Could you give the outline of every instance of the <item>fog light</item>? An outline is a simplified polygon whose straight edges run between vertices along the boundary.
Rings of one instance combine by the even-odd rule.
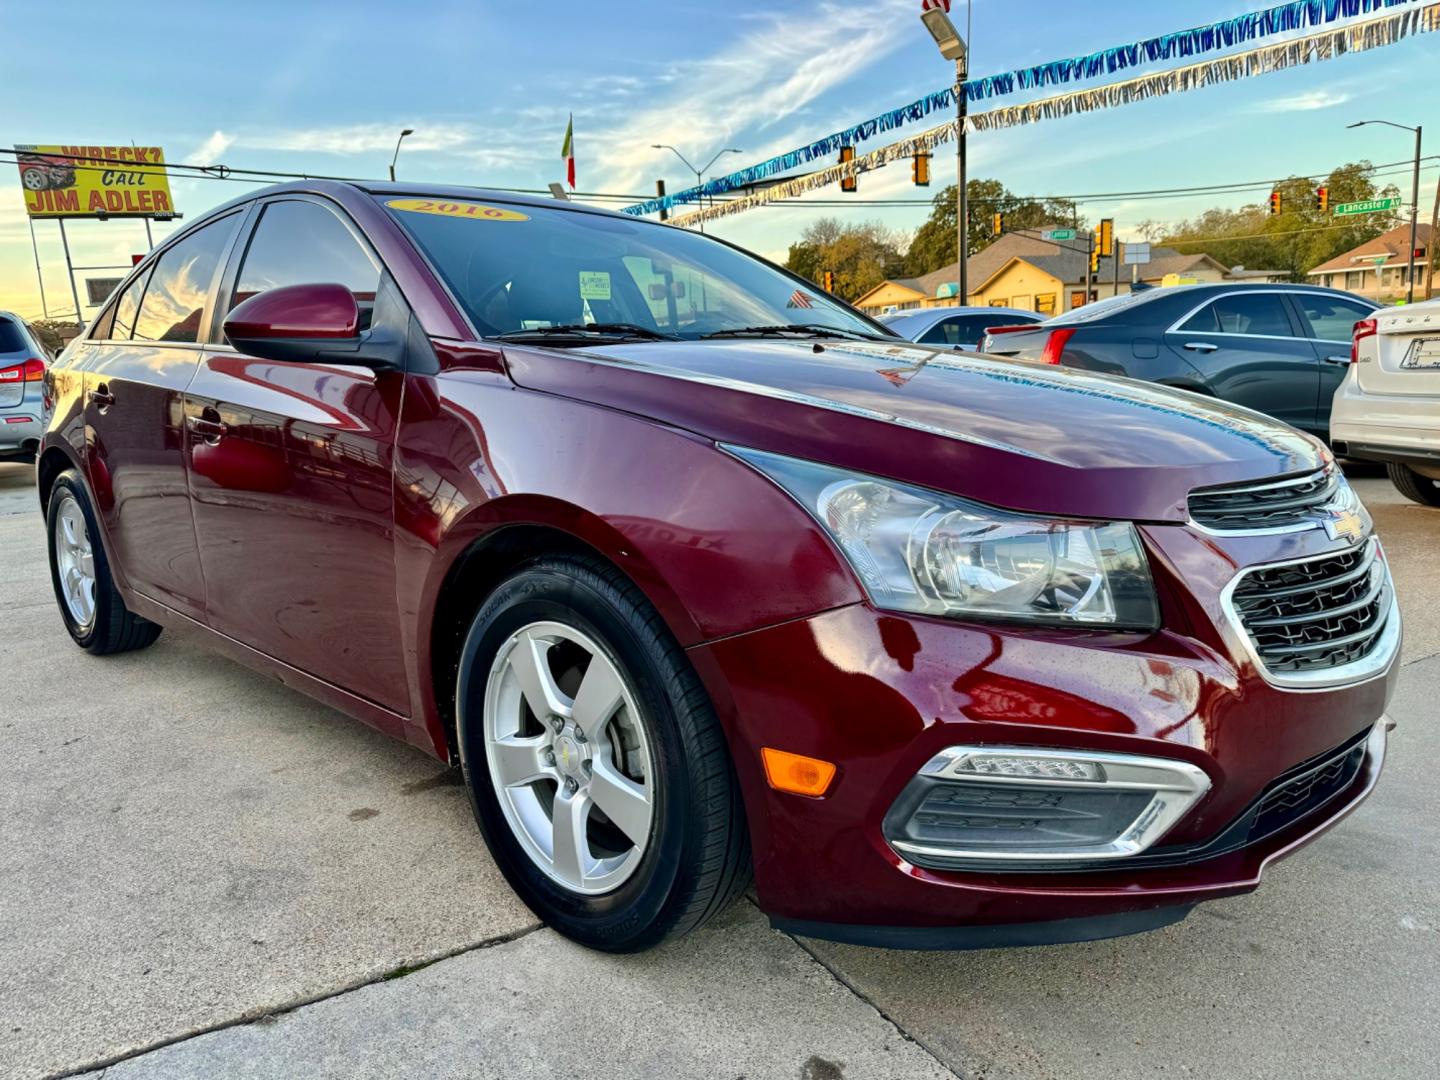
[[[825,793],[836,771],[836,766],[832,763],[801,755],[766,747],[761,752],[768,782],[774,789],[818,798]]]
[[[916,865],[955,869],[978,863],[993,869],[1012,863],[1114,859],[1136,854],[1158,841],[1210,788],[1206,772],[1179,760],[1099,752],[1007,747],[952,747],[934,756],[907,785],[884,818],[883,831],[894,850]]]
[[[1106,777],[1102,766],[1094,761],[1044,756],[1024,756],[986,751],[971,751],[956,760],[949,771],[954,774],[965,774],[1090,782],[1104,782]]]

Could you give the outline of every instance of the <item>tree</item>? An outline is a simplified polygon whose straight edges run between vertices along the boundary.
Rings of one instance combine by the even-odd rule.
[[[877,222],[843,225],[834,218],[821,218],[807,227],[800,240],[790,246],[785,268],[818,284],[822,284],[824,271],[835,274],[835,294],[847,300],[854,300],[887,278],[903,275],[903,259],[894,235]]]
[[[1316,204],[1317,188],[1327,186],[1330,204],[1397,196],[1395,185],[1377,188],[1372,163],[1362,161],[1339,166],[1320,184],[1306,177],[1290,177],[1274,185],[1281,198],[1280,214],[1270,214],[1268,203],[1247,205],[1237,209],[1215,208],[1173,225],[1146,221],[1140,230],[1150,240],[1186,253],[1207,253],[1225,265],[1284,271],[1290,281],[1304,282],[1306,271],[1396,226],[1400,219],[1395,212],[1339,217],[1319,210]]]
[[[1048,226],[1085,227],[1085,221],[1078,217],[1074,202],[1062,199],[1027,199],[1013,194],[1000,181],[991,179],[972,179],[967,182],[968,250],[972,255],[994,241],[993,218],[996,212],[1004,213],[1004,228],[1008,232],[1037,230]],[[957,259],[955,185],[949,185],[934,198],[930,216],[915,234],[905,258],[905,271],[915,277],[954,264]]]

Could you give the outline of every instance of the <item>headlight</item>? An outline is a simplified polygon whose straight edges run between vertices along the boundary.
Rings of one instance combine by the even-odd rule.
[[[1145,558],[1134,525],[1038,518],[998,510],[946,494],[761,451],[729,446],[727,450],[766,474],[799,501],[815,517],[841,549],[874,603],[881,608],[946,616],[1015,619],[1052,624],[1154,629],[1158,624],[1158,607]]]

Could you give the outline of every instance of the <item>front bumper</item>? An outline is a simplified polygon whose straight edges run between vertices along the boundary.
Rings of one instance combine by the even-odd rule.
[[[1268,864],[1298,848],[1351,811],[1372,789],[1383,764],[1387,706],[1397,667],[1351,685],[1306,691],[1274,686],[1261,677],[1222,610],[1219,596],[1238,567],[1316,552],[1324,533],[1214,540],[1177,527],[1146,530],[1168,628],[1148,636],[1097,631],[1035,631],[895,615],[855,605],[691,649],[728,731],[750,818],[758,897],[776,925],[805,934],[881,944],[956,947],[1078,940],[1144,930],[1181,917],[1194,903],[1253,890]],[[1144,855],[1065,866],[920,865],[889,843],[882,823],[908,784],[937,753],[958,745],[1043,747],[1169,758],[1203,770],[1212,783],[1200,801]],[[1311,812],[1254,838],[1234,829],[1280,779],[1359,741],[1365,744],[1351,778]],[[812,799],[771,790],[757,762],[762,745],[835,762],[839,770],[824,798]]]

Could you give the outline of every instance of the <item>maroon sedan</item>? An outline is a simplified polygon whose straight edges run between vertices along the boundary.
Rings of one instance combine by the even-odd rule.
[[[37,465],[60,615],[78,646],[98,655],[149,646],[165,627],[197,633],[235,658],[463,769],[478,824],[510,884],[555,929],[596,948],[635,951],[691,929],[720,910],[752,881],[774,924],[794,932],[873,944],[949,947],[1074,941],[1174,923],[1198,902],[1255,889],[1265,868],[1343,817],[1371,791],[1381,769],[1401,631],[1390,574],[1368,516],[1318,440],[1244,409],[1143,383],[913,346],[788,273],[712,238],[582,206],[470,190],[308,183],[272,188],[215,210],[149,255],[48,377],[55,408]]]

